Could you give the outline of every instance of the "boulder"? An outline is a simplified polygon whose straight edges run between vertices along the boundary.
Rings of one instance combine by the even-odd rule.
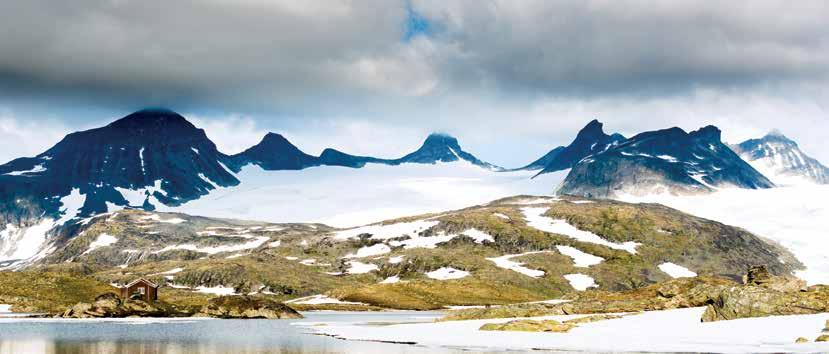
[[[763,286],[738,286],[723,290],[720,294],[712,299],[702,317],[703,322],[753,317],[760,317],[782,315],[815,314],[829,311],[829,291],[808,291],[786,292]]]
[[[242,295],[240,296],[223,296],[211,299],[200,311],[200,315],[211,317],[230,319],[297,319],[303,317],[293,309],[281,303],[271,300],[265,298]]]
[[[816,338],[815,342],[829,342],[829,334],[824,334],[822,335],[821,335],[817,338]]]
[[[806,338],[804,337],[800,337],[795,340],[795,343],[807,343],[810,341]]]
[[[806,281],[790,276],[774,276],[770,274],[766,267],[761,265],[761,266],[752,266],[744,277],[744,285],[759,286],[784,292],[792,292],[805,290],[807,285]]]
[[[533,332],[551,332],[564,333],[574,328],[578,326],[576,324],[568,323],[563,323],[553,320],[543,320],[539,321],[531,320],[516,320],[504,323],[493,323],[485,324],[478,330],[487,331],[510,331]]]

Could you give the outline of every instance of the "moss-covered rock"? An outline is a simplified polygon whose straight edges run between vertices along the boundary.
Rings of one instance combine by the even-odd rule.
[[[212,299],[200,310],[200,315],[219,318],[232,319],[292,319],[303,318],[300,314],[293,309],[281,303],[271,300],[265,298],[242,295],[243,296],[223,296]]]

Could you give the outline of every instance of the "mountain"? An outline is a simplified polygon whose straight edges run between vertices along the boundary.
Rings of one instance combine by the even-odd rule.
[[[590,156],[577,163],[571,170],[560,188],[558,193],[598,197],[612,197],[619,194],[643,194],[665,192],[680,194],[690,194],[713,191],[721,186],[731,186],[754,189],[774,187],[773,183],[743,160],[721,141],[721,131],[713,126],[708,126],[689,133],[679,128],[674,128],[642,133],[604,151]]]
[[[314,156],[304,153],[281,135],[269,132],[260,143],[243,152],[231,157],[233,169],[238,172],[241,167],[250,164],[255,164],[266,170],[299,170],[310,167],[319,166],[338,166],[356,168],[364,167],[368,163],[384,164],[393,166],[406,163],[431,164],[442,162],[466,161],[483,168],[494,170],[501,169],[496,166],[482,161],[461,148],[456,138],[448,135],[435,133],[429,135],[419,149],[398,159],[387,159],[372,157],[352,155],[330,148],[325,149],[319,157]]]
[[[318,157],[307,154],[303,152],[281,135],[273,133],[268,133],[258,144],[232,157],[235,167],[243,166],[249,164],[254,164],[259,166],[266,170],[300,170],[305,168],[319,165]]]
[[[322,224],[270,223],[199,217],[184,214],[124,210],[91,218],[64,239],[52,240],[43,246],[54,251],[35,263],[32,268],[88,276],[105,283],[127,283],[141,276],[164,286],[161,291],[169,298],[189,304],[205,301],[214,292],[278,296],[280,301],[324,294],[343,300],[387,308],[427,310],[450,305],[523,303],[579,294],[589,286],[608,292],[634,289],[692,272],[738,279],[749,265],[764,264],[772,274],[789,274],[803,266],[787,251],[744,230],[654,204],[631,204],[614,201],[518,196],[478,205],[406,217],[349,229],[335,229]],[[0,297],[14,305],[41,304],[48,307],[34,310],[62,312],[48,291],[23,292],[27,286],[1,286]],[[571,280],[575,273],[588,282]],[[65,301],[64,306],[73,306],[77,301]],[[70,281],[60,286],[78,286]]]
[[[56,214],[60,205],[58,198],[69,195],[74,191],[84,198],[80,215],[107,212],[107,203],[121,206],[142,206],[152,198],[168,205],[177,205],[205,194],[219,186],[231,186],[240,183],[224,166],[231,159],[218,151],[214,143],[209,140],[203,130],[197,128],[175,112],[159,109],[137,111],[104,127],[70,134],[49,150],[32,158],[20,158],[0,166],[0,203],[4,203],[3,213],[17,207],[7,203],[24,200],[32,204],[33,208],[48,215]]]
[[[534,170],[541,169],[540,174],[565,170],[571,168],[577,163],[586,157],[603,151],[624,141],[625,137],[617,133],[607,135],[603,130],[603,124],[597,120],[592,120],[579,132],[573,142],[567,146],[561,146],[552,150],[539,159],[521,169],[528,170]]]
[[[778,132],[772,132],[759,139],[751,139],[730,147],[756,169],[777,183],[789,184],[805,181],[821,184],[829,184],[829,169],[818,161],[802,152],[797,143]]]
[[[471,154],[463,150],[460,146],[457,139],[451,136],[444,134],[434,133],[429,135],[422,145],[419,149],[399,159],[388,161],[392,164],[413,163],[419,163],[432,164],[440,162],[453,162],[462,160],[487,169],[498,170],[501,168],[491,164],[480,160]]]

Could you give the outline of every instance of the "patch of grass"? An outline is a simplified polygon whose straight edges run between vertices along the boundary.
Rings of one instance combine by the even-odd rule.
[[[0,272],[0,302],[12,304],[14,309],[19,312],[32,312],[61,313],[67,308],[79,302],[91,302],[97,295],[115,290],[112,286],[89,277],[74,274],[50,271],[31,271],[9,272]]]

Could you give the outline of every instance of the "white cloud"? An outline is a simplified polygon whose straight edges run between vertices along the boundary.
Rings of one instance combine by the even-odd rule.
[[[28,120],[15,117],[13,113],[8,111],[0,111],[0,164],[4,163],[19,157],[27,157],[36,155],[44,151],[60,141],[69,130],[60,122],[49,120]]]
[[[197,127],[205,130],[208,137],[216,144],[219,151],[229,155],[238,153],[258,143],[268,132],[258,127],[257,121],[250,117],[242,115],[234,114],[223,116],[202,116],[191,114],[185,114],[184,116]]]

